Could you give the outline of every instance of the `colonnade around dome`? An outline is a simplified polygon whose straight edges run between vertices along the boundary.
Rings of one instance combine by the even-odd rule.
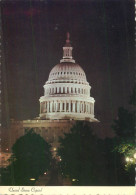
[[[67,100],[61,101],[63,100],[59,100],[55,101],[46,101],[41,103],[40,107],[40,111],[41,115],[43,113],[63,112],[72,113],[82,113],[94,115],[94,103],[92,103],[84,101],[79,101],[69,100],[65,101]]]
[[[76,84],[78,85],[74,84],[75,85],[71,84],[65,84],[57,83],[59,84],[54,85],[56,84],[52,85],[45,85],[44,88],[44,94],[45,96],[59,94],[64,94],[71,95],[69,94],[78,95],[84,95],[89,97],[90,95],[90,87],[89,85],[87,86],[79,84],[81,85]]]

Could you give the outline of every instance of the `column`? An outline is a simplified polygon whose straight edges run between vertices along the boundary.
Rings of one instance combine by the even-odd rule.
[[[52,103],[52,112],[54,112],[54,100]]]
[[[47,102],[45,102],[44,106],[45,114],[47,111]]]
[[[81,113],[81,102],[79,100],[79,113]]]
[[[66,106],[67,102],[65,100],[64,105],[64,112],[66,112]]]
[[[75,101],[72,102],[73,106],[73,112],[75,112]]]
[[[67,87],[65,87],[65,93],[67,93]]]
[[[69,101],[69,112],[71,112],[71,101]]]
[[[86,113],[88,113],[88,101],[86,104]]]
[[[57,101],[57,111],[60,112],[60,103],[61,102]]]
[[[88,113],[90,113],[90,104],[88,102]]]
[[[56,102],[54,100],[54,107],[53,105],[54,109],[54,112],[56,112]]]
[[[54,112],[52,110],[52,102],[50,102],[50,112]]]
[[[56,102],[56,112],[58,112],[58,102]]]
[[[71,87],[69,87],[69,93],[71,93]]]
[[[49,102],[47,102],[47,114],[49,111]]]
[[[79,105],[80,104],[78,100],[77,103],[77,113],[79,113],[80,112]]]
[[[62,112],[62,103],[64,102],[60,101],[60,112]]]
[[[79,113],[81,113],[81,107],[82,105],[80,100],[79,105]]]
[[[61,87],[61,93],[63,93],[63,87]]]
[[[91,114],[91,104],[89,102],[89,114]]]
[[[82,114],[84,110],[84,106],[82,101],[81,103],[81,110]]]
[[[77,100],[75,103],[75,111],[77,114]]]
[[[50,111],[50,100],[49,102],[49,113]]]
[[[86,113],[88,113],[88,103],[86,101]]]
[[[85,101],[84,106],[85,104],[84,111],[86,114],[87,112],[87,103]]]
[[[80,106],[80,111],[82,114],[83,110],[83,105],[81,101]]]

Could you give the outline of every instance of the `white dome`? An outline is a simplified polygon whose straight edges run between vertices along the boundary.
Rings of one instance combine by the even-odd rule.
[[[85,73],[83,69],[76,63],[72,56],[72,49],[69,38],[69,34],[68,34],[65,46],[63,48],[63,57],[60,61],[60,63],[54,66],[51,71],[49,75],[48,81],[45,83],[44,88],[44,96],[40,97],[40,118],[43,119],[47,119],[54,120],[59,119],[59,120],[63,119],[72,120],[70,119],[79,120],[87,120],[91,122],[95,122],[97,121],[94,117],[94,103],[95,101],[93,97],[90,97],[90,91],[91,87],[87,81]]]
[[[54,66],[49,75],[49,77],[47,83],[55,83],[59,81],[78,83],[87,84],[86,76],[84,70],[80,67],[81,66],[75,63],[65,62],[64,63],[56,64],[58,65]]]

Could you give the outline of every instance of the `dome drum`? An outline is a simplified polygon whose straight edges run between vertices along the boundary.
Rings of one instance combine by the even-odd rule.
[[[74,84],[74,85],[71,83],[56,83],[54,84],[48,84],[44,85],[44,96],[53,96],[57,95],[59,96],[63,96],[67,95],[67,96],[71,95],[76,96],[74,95],[81,96],[90,97],[90,88],[92,88],[88,85],[89,86],[78,84]]]
[[[58,100],[58,97],[54,98],[45,98],[44,96],[40,98],[40,118],[49,119],[66,119],[70,118],[76,119],[76,117],[79,119],[83,120],[85,118],[94,118],[94,104],[95,100],[94,99],[90,97],[85,100],[83,99],[85,98],[69,97],[71,98],[63,97],[59,99],[61,100]]]

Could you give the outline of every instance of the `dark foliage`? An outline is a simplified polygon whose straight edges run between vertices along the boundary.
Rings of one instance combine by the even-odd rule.
[[[100,185],[101,183],[101,176],[102,166],[100,154],[101,154],[100,149],[98,145],[97,139],[95,135],[93,135],[92,130],[89,125],[84,122],[77,122],[72,128],[70,133],[66,134],[64,138],[60,138],[60,147],[58,150],[58,155],[61,156],[62,161],[60,163],[61,172],[63,173],[64,177],[68,177],[72,180],[72,179],[76,179],[73,181],[73,185]]]
[[[2,184],[5,185],[34,185],[35,182],[41,174],[42,174],[49,169],[50,165],[51,158],[50,145],[38,134],[34,133],[34,131],[30,130],[23,136],[19,138],[13,146],[12,149],[13,154],[12,155],[11,160],[10,158],[11,163],[7,168],[2,171],[3,172],[2,177]],[[30,178],[35,178],[35,181],[31,181],[30,182]]]
[[[121,106],[118,110],[118,119],[114,120],[114,125],[113,123],[112,127],[116,134],[116,137],[114,138],[114,142],[116,142],[116,145],[114,145],[114,153],[116,153],[116,156],[120,156],[122,160],[121,162],[120,160],[120,170],[123,169],[123,170],[126,169],[125,173],[127,176],[128,179],[129,177],[128,185],[134,185],[135,173],[134,168],[134,163],[129,166],[131,168],[126,168],[125,156],[129,156],[129,155],[133,157],[133,152],[134,154],[136,146],[135,139],[135,135],[136,117],[136,111],[135,107],[136,103],[136,88],[134,87],[132,94],[130,97],[130,101],[128,102],[132,105],[130,105],[130,109],[126,109],[122,107]],[[122,174],[122,181],[124,181],[124,177]]]
[[[116,138],[107,138],[104,140],[100,140],[101,144],[101,150],[104,151],[104,155],[105,175],[104,173],[103,178],[105,181],[107,186],[125,186],[134,185],[134,171],[132,174],[128,173],[125,169],[125,160],[123,154],[118,153],[115,149],[117,142]]]
[[[134,136],[135,120],[135,113],[136,112],[132,111],[131,112],[127,110],[122,107],[121,106],[118,110],[118,119],[116,120],[114,120],[114,125],[112,126],[115,131],[117,136],[118,136],[119,139],[125,139],[125,140],[129,138],[133,140]]]

